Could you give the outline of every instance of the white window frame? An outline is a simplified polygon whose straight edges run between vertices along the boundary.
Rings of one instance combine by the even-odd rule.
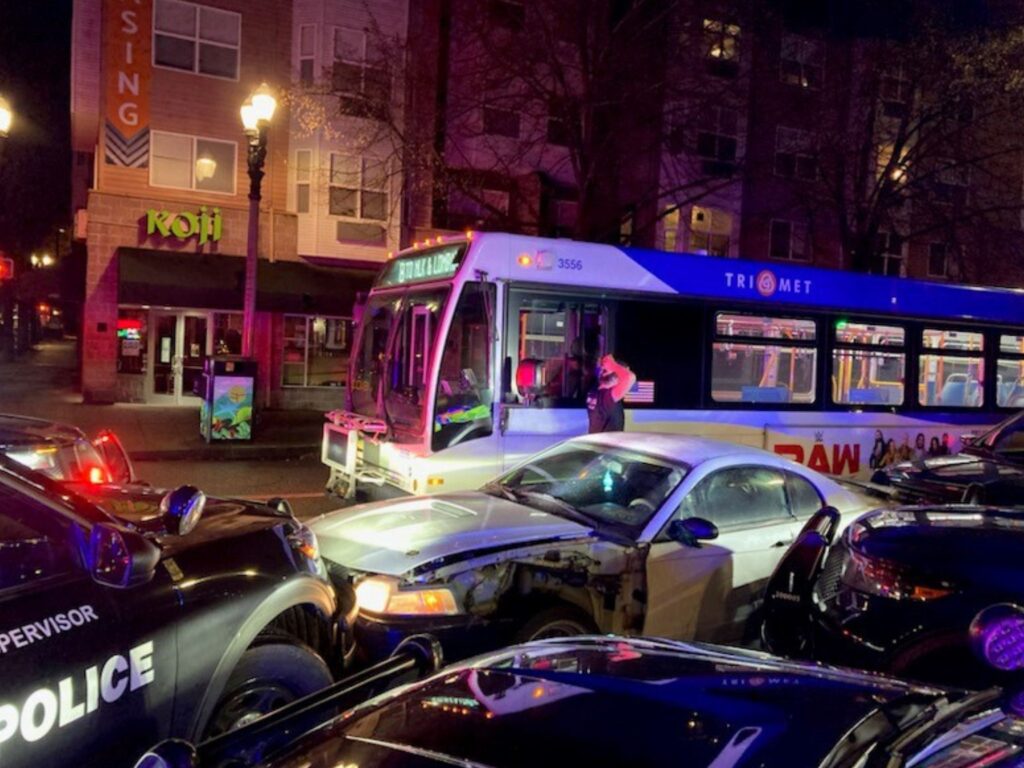
[[[811,262],[809,229],[805,223],[784,219],[772,218],[769,223],[769,243],[768,254],[769,258],[778,261]],[[773,251],[772,234],[775,223],[784,223],[789,225],[790,231],[786,257],[774,256]],[[794,255],[794,242],[802,235],[804,250],[803,255]]]
[[[313,210],[312,187],[312,181],[314,173],[313,166],[313,153],[312,149],[305,148],[295,150],[295,211],[297,215],[309,215]],[[308,209],[305,211],[299,211],[299,191],[301,187],[307,187],[307,195]],[[307,176],[304,180],[301,175],[299,157],[303,152],[309,156],[309,160],[306,172]]]
[[[382,190],[371,189],[365,185],[365,178],[367,161],[373,159],[363,155],[358,155],[341,152],[331,152],[329,157],[328,178],[327,212],[333,219],[380,225],[385,231],[385,237],[390,219],[391,191],[389,182],[391,169],[390,165],[386,160],[382,160],[384,177],[384,186]],[[333,181],[334,157],[355,158],[359,160],[358,184],[355,188],[357,192],[357,215],[353,216],[341,214],[330,213],[330,190],[335,187],[346,189],[350,189]],[[362,197],[364,191],[375,192],[381,192],[385,197],[385,210],[383,219],[362,217],[363,204]]]
[[[153,0],[153,15],[151,49],[152,66],[163,70],[194,75],[238,83],[240,75],[242,39],[242,14],[237,12],[213,6],[190,2],[186,0],[174,0],[180,4],[194,6],[196,15],[196,34],[191,37],[171,32],[156,30],[156,7],[162,0]],[[205,7],[210,10],[232,15],[237,17],[239,41],[237,47],[215,41],[202,40],[200,26],[201,15],[200,10]],[[195,46],[192,71],[157,63],[156,58],[156,38],[158,34],[164,36],[193,42]],[[213,45],[218,47],[236,50],[236,58],[235,75],[231,77],[207,73],[199,71],[199,52],[201,44]]]
[[[312,62],[312,82],[316,82],[317,74],[316,68],[318,41],[317,28],[318,24],[301,24],[299,27],[299,33],[296,40],[296,49],[297,53],[296,60],[298,65],[296,69],[296,82],[302,83],[302,65],[304,61],[309,60]],[[303,31],[307,29],[312,29],[312,52],[308,54],[304,53],[302,49],[302,39]]]
[[[154,183],[153,178],[154,160],[150,158],[148,185],[154,188],[184,190],[205,194],[225,196],[236,196],[238,179],[238,142],[219,138],[167,131],[157,130],[151,130],[151,147],[152,145],[152,137],[158,134],[188,138],[191,140],[191,159],[190,163],[191,179],[191,186],[187,188],[174,186],[164,185]],[[232,176],[232,192],[223,192],[214,190],[200,189],[196,187],[195,166],[197,155],[197,140],[201,140],[233,145],[234,149],[233,156],[235,160]]]

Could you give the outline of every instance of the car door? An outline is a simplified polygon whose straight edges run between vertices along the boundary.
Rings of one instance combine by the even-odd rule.
[[[798,525],[790,510],[784,472],[768,466],[748,465],[719,468],[698,481],[685,496],[670,520],[698,517],[708,519],[718,527],[719,537],[694,548],[669,539],[666,526],[651,544],[646,566],[648,602],[643,634],[676,638],[718,641],[738,640],[753,630],[753,615],[759,604],[765,583],[788,544],[792,542]]]
[[[11,766],[130,764],[153,741],[166,737],[173,701],[176,650],[167,637],[139,636],[133,631],[137,624],[119,605],[123,591],[94,582],[84,564],[88,526],[9,485],[0,484],[0,677],[0,765]]]

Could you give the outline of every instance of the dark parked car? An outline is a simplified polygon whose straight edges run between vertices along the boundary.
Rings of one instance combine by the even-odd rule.
[[[277,714],[196,748],[180,743],[163,743],[141,761],[138,768],[209,768],[259,766],[270,768],[337,768],[341,766],[404,768],[546,766],[647,766],[805,768],[1012,765],[998,760],[1020,755],[1024,742],[1024,724],[998,688],[975,694],[918,686],[871,674],[782,660],[758,653],[694,643],[609,637],[556,638],[513,647],[446,669],[424,681],[374,699],[338,715],[314,718],[323,724],[300,735],[299,722],[317,712],[316,695],[297,711]],[[226,745],[249,758],[228,764],[222,751]],[[341,701],[351,688],[327,695]]]
[[[11,414],[0,414],[0,453],[55,480],[74,485],[131,484],[136,482],[136,477],[130,460],[120,441],[114,433],[108,430],[101,431],[91,442],[82,430],[66,424]]]
[[[876,471],[871,478],[874,484],[888,487],[897,501],[904,503],[977,503],[1001,506],[1024,506],[1024,412],[1004,421],[976,438],[966,438],[961,453],[944,456],[934,456],[899,463]]]
[[[973,687],[985,685],[1000,677],[987,655],[996,651],[998,643],[979,648],[971,640],[971,626],[983,611],[1007,604],[1024,604],[1024,512],[963,505],[905,507],[877,510],[858,518],[831,544],[834,527],[815,525],[813,519],[781,561],[766,591],[764,640],[771,651],[805,656],[893,673],[902,676]],[[1020,620],[1001,623],[1006,632],[1019,632],[1024,622]]]
[[[92,503],[63,484],[0,455],[0,759],[4,766],[129,765],[157,739],[173,736],[197,739],[246,723],[273,708],[330,684],[343,665],[354,594],[340,599],[326,578],[313,533],[282,508],[231,500],[209,500],[188,485],[168,494],[141,487],[91,486]]]

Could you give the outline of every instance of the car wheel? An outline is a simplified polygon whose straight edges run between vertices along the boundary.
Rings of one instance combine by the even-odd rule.
[[[531,617],[516,633],[514,637],[514,642],[525,642],[544,639],[568,637],[597,633],[598,630],[592,619],[581,610],[571,606],[566,605],[548,608]]]
[[[325,662],[310,649],[291,643],[273,643],[250,648],[244,653],[229,678],[222,695],[206,728],[204,739],[241,727],[278,708],[327,686],[334,681]]]

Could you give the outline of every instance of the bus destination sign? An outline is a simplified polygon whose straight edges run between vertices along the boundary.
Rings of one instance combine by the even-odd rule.
[[[461,243],[437,248],[417,254],[399,257],[389,262],[378,278],[376,287],[382,288],[417,282],[454,277],[461,262],[466,245]]]

